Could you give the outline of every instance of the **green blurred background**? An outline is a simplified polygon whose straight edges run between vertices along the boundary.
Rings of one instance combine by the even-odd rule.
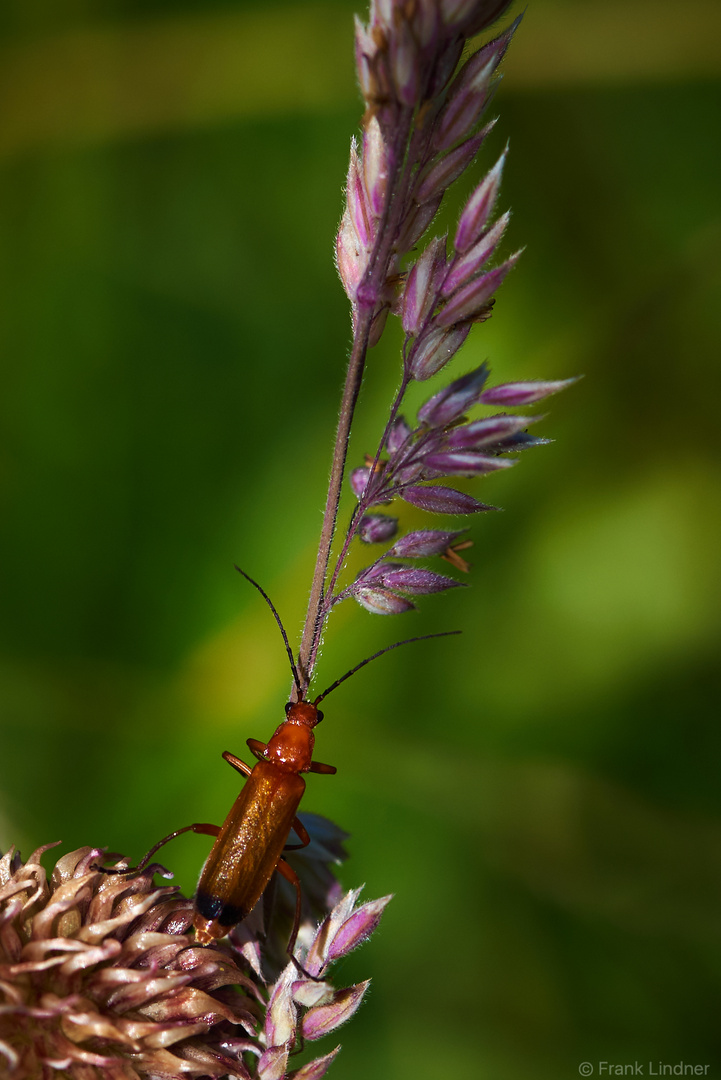
[[[496,380],[586,374],[584,382],[550,403],[542,433],[558,440],[473,490],[506,511],[472,523],[472,590],[425,599],[418,614],[386,621],[347,604],[330,625],[318,680],[325,685],[363,656],[401,636],[459,627],[464,637],[410,647],[380,661],[329,700],[317,753],[338,766],[337,778],[312,778],[306,807],[333,817],[353,834],[343,881],[396,897],[375,940],[347,961],[338,979],[375,978],[370,998],[343,1037],[336,1077],[573,1078],[580,1062],[703,1064],[719,1076],[717,1008],[721,970],[721,804],[717,673],[720,503],[716,396],[719,386],[721,8],[715,3],[532,1],[507,61],[486,168],[512,139],[501,205],[515,209],[507,250],[527,244],[522,264],[500,292],[493,321],[475,330],[455,372],[490,358]],[[280,718],[289,682],[286,660],[268,610],[231,568],[235,560],[263,582],[296,636],[307,597],[349,330],[346,303],[331,261],[349,141],[360,116],[352,66],[352,2],[251,4],[238,0],[6,0],[0,12],[0,337],[2,353],[2,687],[0,845],[97,844],[139,855],[159,836],[191,820],[223,820],[238,785],[219,753],[268,736]],[[397,332],[372,354],[352,456],[372,450],[397,376]],[[169,857],[189,891],[207,850],[206,839],[186,836]]]

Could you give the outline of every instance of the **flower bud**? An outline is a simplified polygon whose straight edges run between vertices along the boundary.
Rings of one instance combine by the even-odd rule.
[[[390,39],[390,66],[398,100],[407,106],[412,107],[418,103],[420,88],[420,56],[418,48],[406,18],[402,15],[397,21]]]
[[[440,370],[451,359],[464,343],[470,331],[470,323],[453,326],[449,329],[437,328],[426,331],[415,344],[411,356],[411,376],[418,381],[425,381]]]
[[[469,408],[479,400],[490,371],[485,361],[480,367],[456,380],[442,389],[421,406],[418,412],[418,418],[429,427],[443,427],[460,417]]]
[[[364,903],[341,926],[332,938],[327,951],[328,960],[333,961],[346,955],[367,939],[377,926],[386,907],[392,898],[392,894],[375,900]]]
[[[480,400],[487,404],[498,404],[509,407],[531,404],[560,391],[578,381],[579,376],[565,380],[549,381],[531,380],[500,385],[490,388],[481,395]]]
[[[270,1047],[283,1045],[295,1039],[297,1020],[297,1010],[292,998],[292,982],[296,974],[292,965],[288,965],[283,973],[274,986],[266,1013],[265,1026],[266,1045]]]
[[[398,527],[398,519],[387,515],[377,514],[365,514],[359,524],[359,536],[362,541],[369,544],[374,543],[382,543],[390,539],[396,534]]]
[[[373,230],[368,211],[366,196],[357,149],[357,144],[354,137],[351,141],[351,147],[347,183],[346,197],[348,210],[361,246],[367,250],[371,249],[373,242]]]
[[[394,454],[405,445],[412,433],[411,428],[402,416],[397,416],[392,423],[386,441],[386,448],[390,454]]]
[[[407,502],[421,509],[436,513],[451,514],[466,514],[487,511],[497,509],[489,505],[483,504],[464,492],[438,485],[408,487],[398,493]]]
[[[413,558],[426,557],[443,553],[454,540],[463,534],[466,530],[455,531],[435,530],[418,530],[409,533],[399,539],[387,554],[407,558]]]
[[[362,466],[352,470],[350,477],[350,483],[356,497],[360,499],[364,493],[370,477],[370,468],[366,466]]]
[[[499,189],[508,148],[506,148],[496,164],[477,187],[468,200],[461,215],[454,240],[454,246],[457,251],[465,252],[474,244],[481,234],[492,212]]]
[[[427,455],[424,459],[424,464],[430,469],[436,470],[440,474],[450,476],[465,476],[472,477],[507,468],[515,464],[516,460],[466,451],[467,452],[443,452]]]
[[[464,254],[456,257],[451,264],[442,286],[442,295],[446,298],[467,281],[479,273],[483,266],[494,253],[502,237],[510,217],[510,212],[506,212],[498,221],[482,234],[478,241]]]
[[[364,275],[367,264],[367,253],[361,246],[348,210],[346,207],[336,239],[336,267],[344,288],[350,300],[354,302],[359,285]]]
[[[334,1060],[340,1050],[340,1046],[337,1046],[334,1050],[304,1065],[293,1072],[294,1080],[321,1080]]]
[[[381,128],[376,115],[370,118],[365,127],[363,138],[363,165],[365,188],[370,208],[375,217],[380,218],[383,212],[388,180],[388,156]]]
[[[495,58],[491,58],[475,78],[461,82],[457,81],[451,86],[449,99],[439,118],[433,140],[433,144],[437,150],[444,150],[449,148],[460,139],[471,132],[480,119],[491,98],[494,91],[489,81],[497,65]]]
[[[413,603],[383,587],[370,587],[362,586],[357,589],[353,588],[351,593],[358,603],[371,613],[385,615],[402,613],[415,608]]]
[[[518,452],[539,446],[548,445],[552,444],[555,440],[548,438],[533,436],[523,431],[515,435],[508,438],[501,444],[503,452]]]
[[[362,94],[367,99],[373,96],[374,88],[371,61],[377,51],[377,47],[367,29],[356,14],[355,19],[355,56],[357,73]]]
[[[476,80],[479,72],[486,68],[490,60],[494,60],[497,67],[505,55],[512,38],[523,16],[519,15],[510,26],[499,35],[478,49],[466,62],[458,73],[455,82],[464,86]]]
[[[414,203],[405,218],[395,245],[395,249],[398,253],[403,254],[411,250],[427,230],[434,218],[440,206],[442,195],[440,195],[420,206]]]
[[[408,566],[398,569],[391,570],[384,574],[382,580],[387,587],[414,595],[428,595],[456,587],[460,587],[466,584],[429,570]]]
[[[417,460],[410,464],[399,468],[396,474],[396,478],[399,483],[406,484],[417,479],[422,478],[423,466],[421,460]]]
[[[446,443],[450,449],[477,449],[493,445],[504,444],[507,439],[541,418],[511,415],[500,415],[474,421],[459,427],[454,428],[446,435]]]
[[[387,561],[383,556],[373,564],[360,572],[352,586],[351,589],[372,584],[383,584],[382,579],[389,571],[403,568],[403,563]]]
[[[285,1080],[289,1051],[289,1046],[272,1046],[259,1057],[257,1068],[257,1075],[260,1080]]]
[[[483,312],[485,305],[517,262],[521,254],[520,250],[499,266],[472,280],[455,292],[434,320],[435,325],[442,327],[470,319]]]
[[[317,1006],[309,1010],[304,1017],[302,1023],[302,1037],[312,1041],[320,1038],[334,1030],[351,1018],[358,1008],[371,980],[367,980],[348,988],[337,991],[333,994],[332,999],[329,1003]]]
[[[496,121],[492,121],[477,135],[468,139],[445,155],[435,158],[420,175],[415,191],[415,199],[420,204],[431,199],[447,190],[464,171],[472,161]]]
[[[403,297],[402,324],[406,334],[417,334],[438,302],[439,280],[445,276],[446,262],[446,236],[432,240],[412,267],[407,278]]]

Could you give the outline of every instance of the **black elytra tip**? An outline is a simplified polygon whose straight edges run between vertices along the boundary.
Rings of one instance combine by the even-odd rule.
[[[200,916],[210,922],[216,922],[223,927],[231,927],[237,925],[247,916],[248,912],[242,907],[224,902],[222,898],[198,890],[195,899],[195,907]]]

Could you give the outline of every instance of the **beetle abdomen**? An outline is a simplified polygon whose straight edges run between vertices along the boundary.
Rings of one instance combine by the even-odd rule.
[[[283,772],[272,762],[262,761],[256,765],[223,825],[201,874],[195,901],[194,924],[198,941],[206,943],[225,934],[251,912],[265,888],[280,858],[305,787],[302,776]]]

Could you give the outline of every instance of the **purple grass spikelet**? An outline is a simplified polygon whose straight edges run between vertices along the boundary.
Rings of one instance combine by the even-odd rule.
[[[409,361],[410,376],[417,381],[424,381],[436,374],[447,364],[463,345],[470,331],[472,323],[468,321],[448,328],[436,327],[429,327],[423,334],[419,335],[411,350]]]
[[[492,120],[478,135],[469,138],[447,154],[432,161],[420,175],[416,192],[416,198],[420,204],[424,203],[444,193],[462,174],[471,163],[480,149],[487,136],[495,124]]]
[[[454,238],[453,245],[457,252],[464,253],[474,244],[481,234],[492,211],[497,197],[508,152],[507,146],[494,166],[476,188],[468,200],[462,212]]]
[[[426,486],[409,486],[404,489],[401,496],[404,500],[412,505],[433,513],[448,514],[468,514],[489,511],[497,508],[480,502],[465,492],[439,485],[435,484]]]
[[[509,221],[510,213],[506,211],[493,225],[483,232],[473,246],[463,254],[458,254],[450,261],[450,267],[442,284],[441,294],[445,298],[451,296],[454,292],[481,271],[496,249],[502,238]]]
[[[396,535],[398,528],[398,519],[388,515],[378,514],[365,514],[359,523],[359,537],[362,542],[369,544],[386,542]]]
[[[466,530],[455,531],[435,530],[417,530],[406,534],[396,542],[387,554],[407,558],[420,558],[443,553],[456,539],[464,534]]]
[[[403,416],[397,415],[389,426],[385,442],[385,447],[389,453],[393,454],[398,452],[408,441],[412,436],[412,430]]]
[[[475,370],[455,380],[439,391],[418,409],[418,419],[430,427],[438,427],[450,424],[479,401],[484,387],[490,375],[490,369],[485,362]]]
[[[516,252],[501,264],[467,283],[452,294],[444,307],[435,318],[435,325],[441,328],[450,327],[462,322],[475,321],[479,315],[484,322],[487,303],[510,271],[514,268],[522,252]]]
[[[444,236],[430,242],[409,272],[403,295],[402,324],[406,334],[417,334],[438,302],[439,280],[444,278],[446,273],[446,237]]]
[[[371,116],[363,132],[363,156],[364,182],[370,209],[376,220],[382,216],[388,181],[388,154],[380,124],[375,116]]]
[[[578,377],[568,379],[546,382],[540,380],[505,384],[490,388],[482,393],[479,400],[485,404],[499,404],[508,407],[516,407],[534,403],[563,390],[577,381]]]
[[[477,183],[461,212],[449,255],[446,236],[421,243],[448,190],[472,166],[496,123],[482,120],[500,77],[499,66],[520,23],[520,17],[464,59],[468,39],[493,23],[509,5],[503,0],[372,0],[368,23],[356,22],[356,67],[366,110],[363,122],[362,154],[352,145],[344,212],[338,238],[338,267],[351,304],[353,341],[337,433],[326,508],[300,654],[300,666],[310,679],[327,616],[338,603],[350,596],[372,613],[395,614],[414,608],[407,596],[442,591],[433,571],[381,564],[386,557],[417,558],[421,552],[397,537],[402,519],[393,518],[392,528],[370,509],[399,500],[429,513],[449,515],[477,514],[495,508],[442,481],[481,476],[511,468],[517,462],[508,452],[544,444],[525,430],[537,416],[467,416],[468,411],[495,404],[507,409],[528,404],[568,385],[568,380],[535,384],[505,384],[497,399],[486,389],[490,371],[486,363],[440,387],[418,410],[415,425],[401,413],[409,385],[436,377],[460,351],[474,325],[491,318],[498,289],[521,257],[518,251],[493,264],[509,223],[509,211],[492,220],[509,147]],[[378,341],[388,316],[399,316],[404,336],[400,383],[376,450],[349,474],[357,503],[338,549],[333,548],[350,431],[369,348]],[[352,541],[384,542],[386,529],[393,545],[345,587],[341,579]],[[431,543],[428,550],[464,570],[468,567],[446,541],[439,549]]]

